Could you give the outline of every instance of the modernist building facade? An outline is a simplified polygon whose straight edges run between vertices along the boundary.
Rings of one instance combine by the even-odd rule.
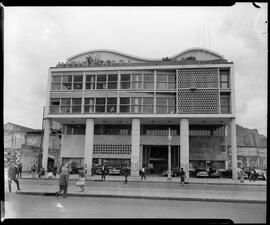
[[[47,96],[45,114],[45,126],[43,146],[43,166],[47,168],[49,129],[50,121],[59,122],[63,127],[63,131],[61,143],[61,157],[63,164],[75,160],[90,168],[95,164],[118,164],[131,166],[131,175],[138,176],[142,166],[151,169],[151,173],[159,174],[168,167],[169,156],[171,163],[171,168],[183,167],[187,175],[190,168],[204,167],[209,164],[216,168],[227,168],[227,138],[231,139],[233,178],[236,178],[237,162],[235,116],[234,70],[233,63],[228,61],[220,54],[210,50],[199,48],[193,48],[181,52],[174,56],[161,59],[148,59],[108,50],[96,50],[84,52],[68,58],[66,63],[58,63],[57,67],[49,67]],[[227,137],[228,124],[230,128],[231,137]],[[172,137],[169,144],[168,136],[169,130]],[[168,144],[172,147],[168,155]]]

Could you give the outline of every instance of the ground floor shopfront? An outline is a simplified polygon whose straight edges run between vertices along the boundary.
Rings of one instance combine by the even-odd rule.
[[[148,118],[118,119],[99,119],[69,120],[65,119],[56,121],[62,123],[64,129],[61,142],[61,159],[63,164],[75,161],[80,165],[86,165],[88,169],[98,165],[105,164],[111,167],[121,167],[126,166],[130,167],[132,176],[139,176],[140,168],[145,167],[152,174],[160,174],[170,166],[171,169],[176,168],[184,168],[188,177],[190,169],[201,168],[206,168],[207,164],[217,169],[228,169],[226,138],[231,138],[232,148],[232,161],[231,166],[233,170],[233,178],[237,178],[237,161],[236,142],[235,119],[222,120],[222,124],[217,120],[212,120],[200,122],[203,119],[177,118],[173,119],[169,118],[162,119]],[[47,126],[50,120],[46,118],[43,147],[43,167],[47,167],[48,152],[47,151],[47,141],[49,130]],[[231,133],[231,137],[227,137],[227,133],[228,125],[230,125]],[[172,138],[168,139],[169,131]]]

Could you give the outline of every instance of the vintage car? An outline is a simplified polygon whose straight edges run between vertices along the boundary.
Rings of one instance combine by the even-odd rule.
[[[114,167],[110,167],[109,169],[108,167],[108,174],[111,175],[120,175],[121,173],[121,169],[119,168]]]
[[[206,169],[197,169],[196,172],[196,177],[200,178],[204,178],[209,177],[209,174]]]
[[[263,170],[259,169],[255,169],[255,173],[256,179],[259,179],[266,180],[266,172]]]

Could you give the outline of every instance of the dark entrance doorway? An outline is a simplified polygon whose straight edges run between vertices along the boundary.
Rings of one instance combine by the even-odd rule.
[[[163,171],[168,169],[168,145],[156,146],[153,145],[149,146],[144,145],[143,147],[143,151],[142,162],[144,167],[145,167],[149,174],[162,175]],[[179,146],[171,146],[171,169],[180,167],[180,150]]]

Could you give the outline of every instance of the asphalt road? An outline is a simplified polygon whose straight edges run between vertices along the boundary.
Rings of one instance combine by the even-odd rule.
[[[6,193],[5,210],[5,218],[209,218],[230,219],[237,223],[266,223],[266,204],[229,203],[215,202],[176,201],[164,200],[129,199],[111,198],[68,197],[68,198],[44,196],[18,195],[14,193]]]

